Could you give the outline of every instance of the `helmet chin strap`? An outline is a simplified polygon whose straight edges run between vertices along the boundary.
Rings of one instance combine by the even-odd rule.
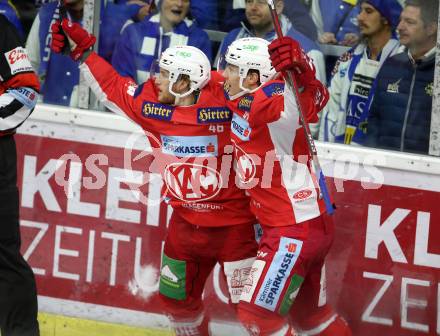
[[[175,92],[172,87],[173,87],[174,83],[177,83],[175,82],[171,82],[170,80],[169,86],[169,90],[171,94],[175,97],[175,105],[177,105],[179,103],[180,99],[185,97],[189,95],[194,92],[194,88],[192,87],[186,92],[182,94]]]
[[[262,85],[262,84],[257,87],[256,88],[251,90],[252,89],[245,88],[243,85],[244,78],[242,77],[240,77],[239,87],[243,90],[241,91],[231,97],[228,92],[228,95],[230,100],[234,100],[248,93],[253,93],[257,91]]]

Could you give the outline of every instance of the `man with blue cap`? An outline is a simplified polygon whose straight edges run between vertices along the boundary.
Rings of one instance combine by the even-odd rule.
[[[385,60],[397,53],[399,48],[399,42],[395,34],[402,8],[398,0],[365,0],[360,3],[361,9],[357,17],[361,36],[360,43],[340,57],[334,68],[329,89],[330,100],[323,112],[320,122],[319,140],[349,144],[363,144],[366,134],[366,128],[369,110],[376,87],[376,77]]]

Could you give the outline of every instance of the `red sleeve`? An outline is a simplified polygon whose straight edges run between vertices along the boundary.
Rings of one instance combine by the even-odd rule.
[[[258,125],[273,122],[279,119],[282,111],[284,110],[284,98],[283,94],[284,88],[284,83],[280,81],[274,81],[266,84],[261,88],[255,92],[254,99],[252,103],[250,112],[249,121],[251,125]]]
[[[40,86],[38,78],[35,73],[31,72],[26,72],[28,73],[22,73],[15,75],[8,80],[1,84],[6,88],[13,88],[26,87],[31,88],[38,92],[40,91]]]
[[[88,84],[98,98],[104,105],[117,114],[126,115],[138,124],[141,111],[141,100],[137,94],[144,88],[138,86],[132,78],[120,76],[113,68],[113,67],[94,52],[89,55],[84,63],[80,67],[82,73],[83,73]]]
[[[39,92],[40,88],[38,79],[31,65],[25,48],[24,48],[18,33],[15,28],[4,16],[0,15],[0,94],[4,92],[7,89],[12,88],[27,87]]]

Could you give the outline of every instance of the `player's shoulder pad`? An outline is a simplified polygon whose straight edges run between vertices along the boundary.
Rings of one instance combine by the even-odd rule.
[[[210,82],[213,82],[220,83],[224,81],[224,78],[220,72],[213,70],[212,69],[211,74]]]
[[[284,81],[276,80],[275,80],[264,84],[259,91],[260,91],[268,98],[270,98],[274,96],[281,95],[284,93],[284,85],[285,87]]]

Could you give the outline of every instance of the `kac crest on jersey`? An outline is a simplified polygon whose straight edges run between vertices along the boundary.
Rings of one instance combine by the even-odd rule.
[[[222,177],[216,170],[211,167],[187,162],[189,163],[174,163],[167,166],[164,175],[164,179],[168,189],[173,196],[185,202],[197,202],[209,200],[218,194],[222,186]]]

